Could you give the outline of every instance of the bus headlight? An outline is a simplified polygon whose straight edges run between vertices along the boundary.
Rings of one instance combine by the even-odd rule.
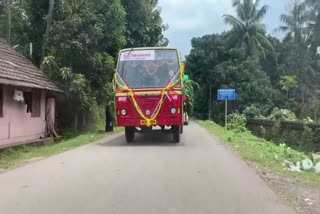
[[[177,109],[173,107],[172,106],[171,111],[172,114],[176,114],[177,110]]]
[[[121,110],[121,115],[124,116],[127,114],[127,111],[124,109]]]

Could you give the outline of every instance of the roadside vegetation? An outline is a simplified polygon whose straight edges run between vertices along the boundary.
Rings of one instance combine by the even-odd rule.
[[[83,133],[79,132],[70,131],[66,131],[63,138],[58,142],[51,145],[45,145],[37,147],[25,145],[26,146],[19,146],[0,150],[0,172],[8,169],[20,166],[31,161],[41,159],[47,157],[87,144],[94,142],[103,138],[111,134],[111,133],[106,133],[103,131],[91,131]],[[114,133],[122,131],[122,128],[116,127],[113,133]]]
[[[237,96],[236,101],[229,102],[229,112],[243,112],[248,106],[255,105],[263,115],[270,115],[275,108],[287,110],[294,113],[299,121],[307,120],[319,121],[320,105],[320,95],[319,91],[320,73],[320,5],[319,1],[307,0],[289,0],[287,9],[279,18],[282,25],[273,30],[283,35],[281,39],[267,34],[265,26],[265,15],[274,10],[273,5],[262,5],[263,1],[245,0],[233,0],[235,15],[224,14],[223,18],[226,24],[232,28],[228,31],[218,34],[213,34],[196,37],[191,40],[192,50],[186,58],[186,68],[190,77],[200,85],[199,89],[195,90],[194,112],[197,117],[203,119],[212,119],[218,123],[224,122],[224,103],[217,100],[217,89],[231,88],[236,90]]]
[[[302,162],[310,158],[309,154],[293,149],[284,144],[280,144],[277,142],[268,141],[264,139],[255,136],[242,125],[238,122],[234,122],[226,129],[212,121],[198,121],[200,125],[207,129],[219,138],[228,144],[245,159],[261,164],[261,165],[286,175],[295,177],[305,183],[316,185],[320,185],[320,174],[316,173],[314,168],[303,170]],[[294,170],[292,171],[290,164],[293,163],[295,164],[300,161],[301,167],[300,171]]]

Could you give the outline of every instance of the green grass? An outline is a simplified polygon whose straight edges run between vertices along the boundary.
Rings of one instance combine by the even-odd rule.
[[[228,130],[222,127],[211,121],[198,121],[199,124],[210,131],[216,136],[228,144],[232,146],[233,149],[246,159],[260,164],[263,166],[285,175],[294,177],[307,184],[320,185],[320,174],[316,174],[314,171],[304,172],[294,172],[287,170],[285,166],[282,165],[283,161],[286,160],[294,162],[301,161],[307,157],[304,153],[297,151],[282,145],[282,146],[276,144],[255,136],[248,131],[247,132],[237,133],[236,131]]]
[[[110,135],[110,133],[106,133],[102,131],[95,131],[97,132],[78,133],[70,132],[66,133],[59,143],[57,143],[50,145],[46,145],[37,147],[31,146],[19,146],[0,150],[0,169],[4,170],[20,166],[24,164],[32,159],[39,158],[43,158],[71,149],[87,144],[91,143]],[[122,131],[122,128],[116,127],[113,133],[116,133]]]

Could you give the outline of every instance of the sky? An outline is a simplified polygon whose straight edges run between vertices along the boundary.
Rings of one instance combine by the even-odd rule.
[[[183,55],[189,55],[191,48],[191,39],[194,37],[200,37],[209,34],[222,32],[230,28],[223,22],[222,16],[225,14],[230,14],[234,15],[234,11],[232,7],[232,0],[159,0],[159,5],[164,23],[169,25],[169,29],[164,34],[169,40],[169,46],[177,48],[181,50]],[[289,0],[261,0],[261,5],[265,4],[270,6],[269,10],[266,16],[263,20],[266,26],[268,34],[281,38],[281,34],[276,32],[275,29],[281,24],[279,18],[281,14],[286,13],[286,8],[288,8]]]

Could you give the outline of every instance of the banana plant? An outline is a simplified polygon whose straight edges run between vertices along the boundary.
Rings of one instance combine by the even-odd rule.
[[[189,78],[187,75],[185,75],[184,80],[184,92],[187,97],[188,95],[187,111],[189,115],[192,113],[194,105],[194,100],[195,88],[198,89],[200,87],[198,83],[190,79]]]

